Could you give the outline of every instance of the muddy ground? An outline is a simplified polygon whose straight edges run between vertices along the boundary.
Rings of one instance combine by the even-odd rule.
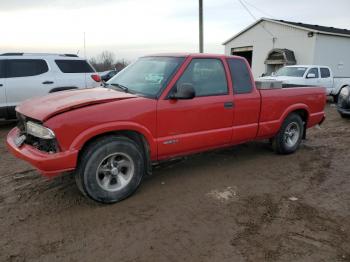
[[[112,205],[97,204],[81,196],[72,177],[68,175],[52,180],[43,178],[27,164],[11,156],[4,145],[5,135],[14,124],[1,123],[0,131],[0,261],[238,261],[350,261],[350,119],[341,119],[332,105],[327,105],[327,119],[321,129],[313,128],[297,153],[287,156],[274,155],[266,141],[256,142],[227,149],[192,156],[181,161],[164,164],[155,170],[153,175],[147,178],[135,195],[120,203]]]

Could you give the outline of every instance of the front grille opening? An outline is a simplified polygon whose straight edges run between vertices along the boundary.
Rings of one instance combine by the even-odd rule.
[[[49,153],[57,153],[59,150],[58,143],[57,145],[56,139],[43,139],[35,137],[27,133],[25,143],[26,144],[30,145],[41,151],[43,151]]]

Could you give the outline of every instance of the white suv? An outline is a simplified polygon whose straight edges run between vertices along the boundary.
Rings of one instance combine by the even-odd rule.
[[[4,54],[0,54],[0,118],[5,118],[7,119],[16,117],[14,108],[22,101],[33,97],[42,96],[50,93],[64,90],[75,89],[88,88],[100,86],[100,77],[92,66],[84,59],[80,58],[76,55],[66,54],[45,54],[8,53]]]

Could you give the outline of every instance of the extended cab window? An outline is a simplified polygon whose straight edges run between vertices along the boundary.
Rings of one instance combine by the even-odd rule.
[[[90,73],[95,72],[93,68],[84,60],[55,60],[55,62],[59,68],[63,73]]]
[[[7,67],[6,72],[7,70],[6,76],[7,78],[18,77],[23,77],[34,76],[42,74],[46,72],[48,72],[48,66],[46,62],[46,61],[39,59],[10,59],[8,60],[7,61]]]
[[[5,76],[5,65],[4,60],[0,60],[0,78],[4,78]]]
[[[184,83],[188,83],[192,84],[195,90],[197,96],[202,96],[221,95],[228,94],[228,90],[226,77],[225,72],[223,65],[221,61],[217,59],[193,59],[183,74],[177,82],[177,86],[178,86]]]
[[[308,74],[315,74],[315,78],[319,78],[318,68],[311,68],[308,72]]]
[[[244,60],[235,58],[231,58],[227,60],[229,65],[233,86],[233,89],[235,94],[239,94],[250,93],[253,89],[252,80],[250,74],[249,67],[248,69],[247,65]]]
[[[330,77],[330,70],[327,68],[320,68],[321,74],[321,78],[326,78]]]

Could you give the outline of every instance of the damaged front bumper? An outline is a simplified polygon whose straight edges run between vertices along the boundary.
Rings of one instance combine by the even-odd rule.
[[[78,156],[78,150],[69,151],[53,153],[44,152],[32,146],[25,143],[19,143],[20,131],[16,126],[9,133],[7,137],[7,145],[12,154],[19,158],[28,162],[35,167],[38,171],[44,175],[49,177],[53,177],[58,175],[63,172],[75,170]]]

